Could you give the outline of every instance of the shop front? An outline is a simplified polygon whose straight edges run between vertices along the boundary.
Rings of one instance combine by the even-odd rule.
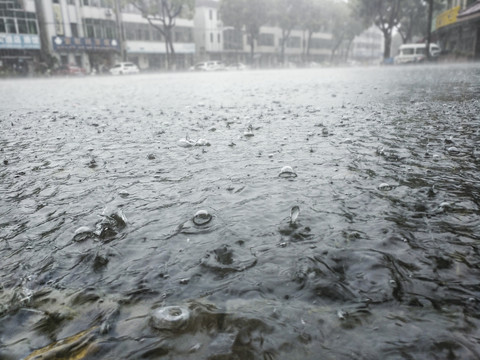
[[[0,73],[7,75],[25,75],[40,71],[39,54],[40,56],[40,41],[38,35],[22,34],[0,34]]]
[[[109,68],[114,65],[116,56],[120,51],[120,45],[117,39],[106,39],[90,38],[76,37],[54,36],[52,38],[53,48],[59,58],[59,62],[63,65],[73,64],[85,68],[88,73],[102,73],[108,71]]]

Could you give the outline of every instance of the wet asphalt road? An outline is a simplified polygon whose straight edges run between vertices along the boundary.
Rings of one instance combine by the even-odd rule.
[[[17,359],[62,356],[69,359],[403,359],[479,359],[480,262],[479,258],[480,68],[478,64],[457,65],[252,71],[215,73],[143,74],[136,76],[3,80],[0,84],[0,359]]]

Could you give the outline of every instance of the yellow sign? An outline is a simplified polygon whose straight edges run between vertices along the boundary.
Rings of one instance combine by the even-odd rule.
[[[457,20],[457,16],[460,9],[460,5],[444,12],[437,16],[436,21],[436,29],[455,23]]]
[[[60,4],[53,4],[53,9],[54,21],[56,33],[56,35],[64,35],[63,18],[62,14],[62,10]]]

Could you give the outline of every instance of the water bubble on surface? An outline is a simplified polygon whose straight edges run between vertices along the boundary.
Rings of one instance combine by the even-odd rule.
[[[299,206],[293,206],[291,210],[290,217],[290,224],[295,224],[298,216],[300,212],[300,210]]]
[[[199,139],[195,142],[195,146],[208,146],[212,145],[205,139],[201,138]]]
[[[155,159],[155,155],[153,154],[148,154],[147,159],[150,160],[154,160]]]
[[[154,311],[151,318],[153,327],[160,330],[173,330],[178,329],[184,326],[188,321],[190,317],[190,311],[186,307],[180,306],[167,306],[158,309]]]
[[[187,135],[186,137],[178,140],[178,145],[182,147],[191,147],[195,145],[195,141],[191,140]]]
[[[94,238],[95,236],[94,230],[87,226],[82,226],[75,230],[74,238],[73,236],[73,241],[77,242],[81,242],[86,240],[90,238]]]
[[[119,192],[119,196],[122,196],[120,197],[125,198],[129,196],[130,195],[128,191],[124,190],[120,190]]]
[[[192,220],[195,225],[202,226],[208,224],[212,219],[213,218],[211,214],[206,210],[200,210],[196,212]]]
[[[284,178],[292,178],[297,177],[297,175],[293,170],[291,166],[284,166],[281,170],[278,176]]]
[[[454,155],[459,153],[460,151],[457,147],[453,146],[448,148],[447,149],[448,153]]]
[[[389,191],[393,189],[395,187],[387,183],[383,183],[378,186],[378,187],[379,190],[384,191]]]
[[[323,128],[322,130],[322,134],[323,136],[327,136],[329,133],[328,129],[327,128]]]

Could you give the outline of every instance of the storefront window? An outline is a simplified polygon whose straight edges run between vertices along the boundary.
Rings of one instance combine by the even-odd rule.
[[[3,18],[0,18],[0,33],[4,33],[6,32],[5,21]]]

